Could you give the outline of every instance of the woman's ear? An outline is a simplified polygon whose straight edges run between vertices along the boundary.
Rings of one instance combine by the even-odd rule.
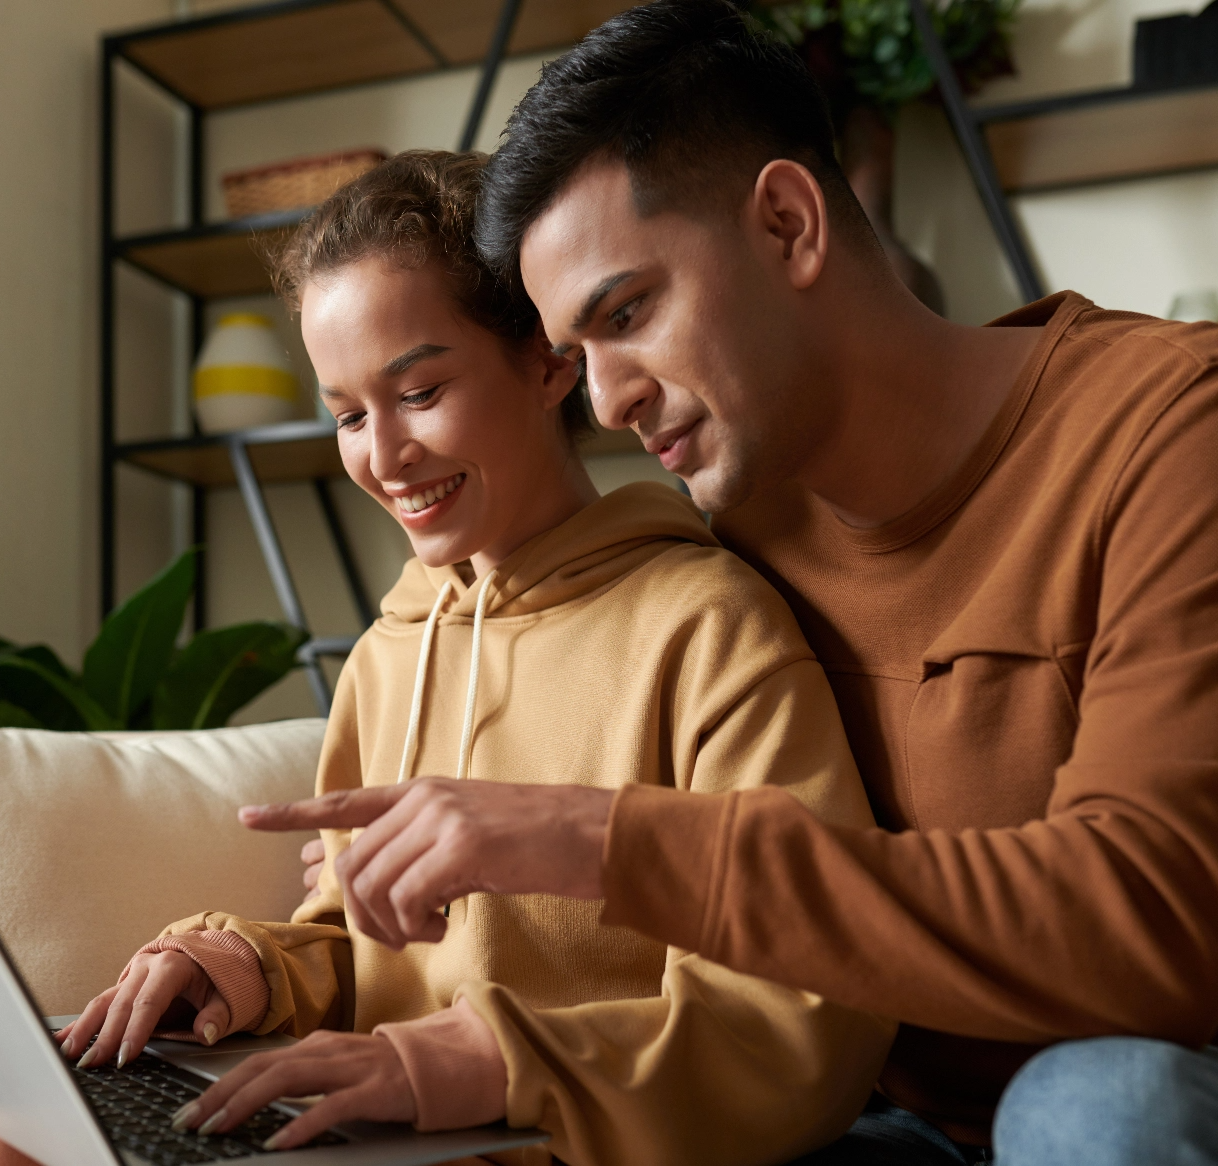
[[[547,410],[558,406],[573,389],[579,377],[579,366],[577,361],[555,353],[539,321],[534,338],[539,362],[537,367],[540,377],[543,405]]]

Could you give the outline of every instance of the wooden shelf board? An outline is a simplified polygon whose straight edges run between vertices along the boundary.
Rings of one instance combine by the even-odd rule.
[[[226,445],[219,436],[134,444],[120,447],[119,456],[122,461],[176,481],[209,488],[231,487],[236,484]],[[287,440],[251,441],[247,446],[251,463],[259,480],[264,483],[296,482],[338,477],[345,473],[333,431],[305,423],[292,425],[291,429],[307,434]],[[263,433],[272,433],[277,427],[268,427]]]
[[[248,9],[138,30],[110,38],[122,56],[178,96],[203,110],[215,110],[369,83],[480,62],[486,52],[501,8],[500,0],[463,0],[437,4],[436,0],[287,0]],[[525,0],[507,50],[511,56],[568,46],[615,13],[631,6],[618,0]]]
[[[1151,93],[1130,90],[1083,95],[1026,107],[1026,112],[994,117],[978,110],[1002,186],[1009,192],[1031,192],[1218,166],[1218,87]]]
[[[437,3],[433,0],[392,0],[430,38],[451,65],[468,65],[481,62],[489,44],[503,0],[463,0],[459,3]],[[511,57],[569,46],[615,14],[632,6],[628,0],[524,0],[507,51]]]
[[[121,54],[180,97],[203,110],[214,110],[391,78],[437,68],[438,63],[381,0],[334,0],[325,4],[268,5],[240,19],[205,19],[142,32],[124,40]]]
[[[259,480],[265,483],[309,481],[318,478],[333,478],[345,475],[334,430],[323,422],[301,421],[247,431],[244,436],[252,465]],[[210,435],[188,438],[121,444],[116,452],[121,461],[173,480],[208,488],[232,487],[236,484],[224,435]],[[598,428],[597,433],[579,445],[580,456],[606,456],[644,452],[638,437],[631,430],[609,431]]]
[[[218,298],[266,293],[272,288],[264,251],[285,239],[309,208],[217,224],[201,228],[167,232],[117,241],[116,253],[127,261],[180,290],[206,298]]]

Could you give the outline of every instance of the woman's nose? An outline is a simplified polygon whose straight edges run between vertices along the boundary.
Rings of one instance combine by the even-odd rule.
[[[422,446],[393,422],[375,422],[370,418],[369,468],[375,478],[385,485],[402,479],[409,468],[421,458]]]

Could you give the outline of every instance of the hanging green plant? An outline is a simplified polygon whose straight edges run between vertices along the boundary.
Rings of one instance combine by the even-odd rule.
[[[297,666],[296,652],[308,636],[298,628],[263,620],[199,632],[180,650],[176,643],[196,581],[197,552],[190,549],[110,614],[85,654],[81,673],[73,672],[45,645],[20,647],[0,638],[0,726],[71,731],[139,729],[199,729],[223,726],[236,711]]]
[[[927,93],[934,85],[933,69],[921,48],[907,0],[802,0],[771,6],[755,4],[751,15],[781,38],[798,48],[814,41],[808,63],[828,91],[846,84],[856,102],[872,105],[891,115],[898,107]],[[939,3],[928,3],[931,18],[966,92],[974,92],[988,79],[1013,72],[1008,42],[1020,0],[949,0]]]

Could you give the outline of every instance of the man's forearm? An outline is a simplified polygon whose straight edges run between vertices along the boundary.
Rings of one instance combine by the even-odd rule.
[[[633,927],[659,940],[679,944],[733,968],[819,993],[837,1002],[929,1028],[989,1039],[1030,1042],[1115,1032],[1135,1032],[1195,1044],[1205,1043],[1218,1026],[1218,924],[1188,850],[1141,828],[1136,815],[1102,826],[1068,814],[1015,829],[949,834],[842,829],[821,823],[780,790],[756,790],[711,797],[675,796],[664,790],[628,787],[615,801],[605,852],[605,923]],[[1181,889],[1170,910],[1157,896],[1153,880]]]

